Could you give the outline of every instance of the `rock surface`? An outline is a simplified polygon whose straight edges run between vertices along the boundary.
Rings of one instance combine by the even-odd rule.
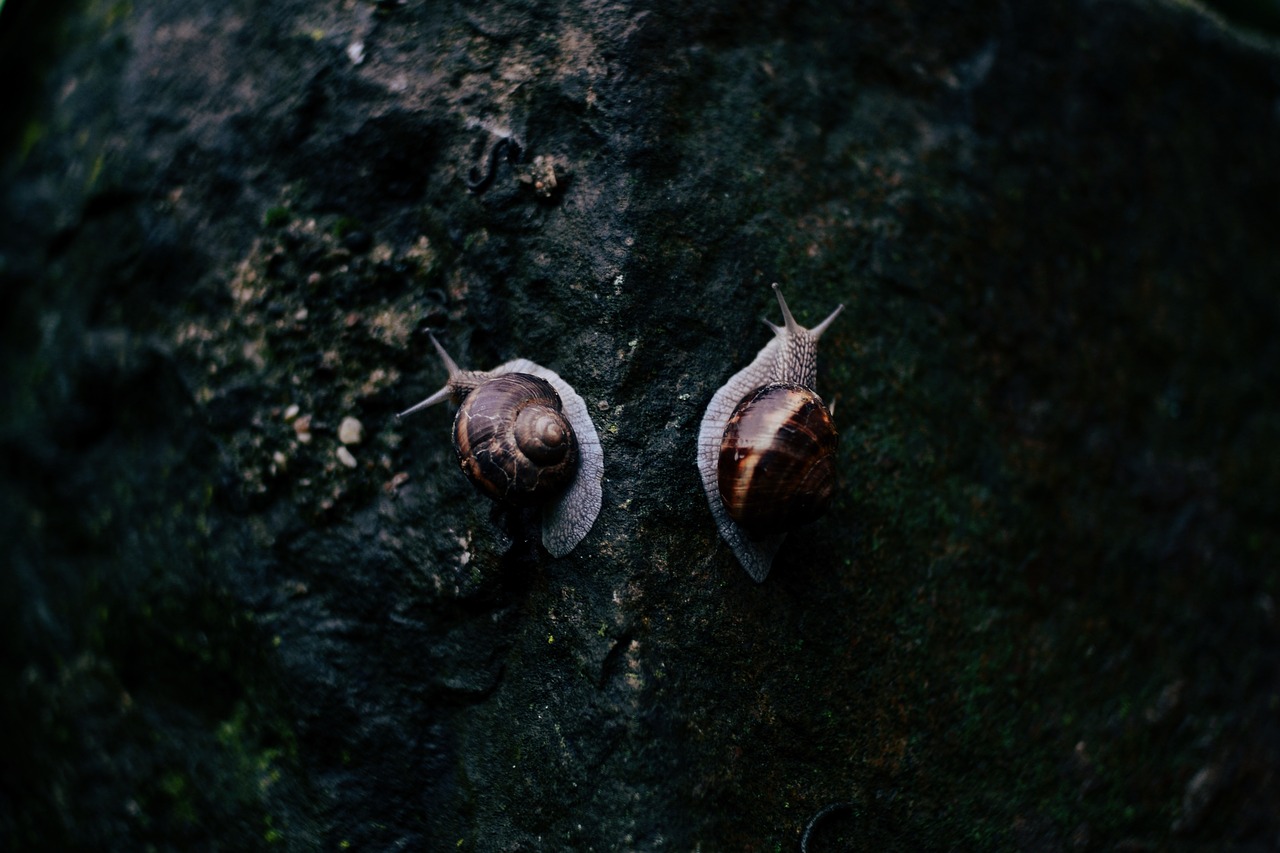
[[[1280,169],[1280,52],[1188,5],[1156,2],[788,3],[458,3],[313,0],[51,4],[29,31],[8,23],[32,5],[9,0],[0,45],[39,81],[29,109],[7,118],[0,211],[2,644],[0,847],[12,849],[792,850],[827,805],[849,802],[810,827],[809,849],[1271,849],[1280,837],[1280,624],[1280,335]],[[768,339],[776,279],[801,323],[848,304],[820,347],[820,387],[841,424],[841,488],[829,516],[790,537],[765,584],[751,583],[715,535],[693,464],[696,428],[710,395]],[[569,378],[595,415],[607,458],[604,507],[592,534],[564,560],[540,551],[527,516],[495,514],[458,474],[443,407],[397,423],[393,415],[444,382],[426,334],[433,331],[465,368],[529,357]],[[364,425],[353,468],[338,458],[344,417]]]

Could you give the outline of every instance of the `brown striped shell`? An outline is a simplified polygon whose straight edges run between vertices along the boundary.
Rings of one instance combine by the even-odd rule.
[[[780,534],[820,517],[830,505],[836,487],[835,458],[838,436],[831,414],[816,392],[796,383],[774,383],[752,391],[736,406],[726,426],[719,450],[717,477],[719,493],[729,517],[750,534],[757,537]]]
[[[573,429],[563,414],[561,400],[548,381],[528,374],[510,373],[494,377],[467,395],[454,421],[453,441],[462,471],[480,491],[495,500],[516,506],[536,506],[564,490],[573,480],[578,468],[577,442]]]

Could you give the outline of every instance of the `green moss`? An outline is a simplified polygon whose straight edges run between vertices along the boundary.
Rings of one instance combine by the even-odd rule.
[[[363,225],[358,219],[347,216],[343,216],[336,219],[331,227],[331,233],[336,237],[340,239],[355,231],[359,231],[364,229]]]
[[[268,209],[264,215],[263,223],[266,228],[281,228],[288,224],[292,218],[292,213],[288,207],[284,206],[275,206]]]
[[[31,152],[40,142],[45,137],[47,128],[44,123],[38,120],[33,120],[26,123],[23,127],[18,144],[18,156],[19,162],[25,162]]]

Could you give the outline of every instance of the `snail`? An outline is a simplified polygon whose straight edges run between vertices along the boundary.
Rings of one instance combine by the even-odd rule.
[[[831,413],[815,391],[817,341],[845,306],[841,305],[811,330],[798,325],[790,312],[777,283],[772,284],[785,321],[781,327],[765,321],[776,335],[747,366],[735,374],[712,396],[699,430],[697,463],[710,508],[719,531],[749,575],[758,583],[766,579],[774,558],[789,531],[822,515],[834,495],[837,435]]]
[[[589,533],[602,504],[603,455],[600,442],[583,399],[554,372],[523,358],[509,361],[489,371],[461,370],[434,336],[430,338],[448,373],[447,385],[396,417],[400,418],[448,399],[459,405],[452,429],[453,441],[461,469],[477,490],[503,505],[542,508],[542,542],[554,557],[566,556]]]

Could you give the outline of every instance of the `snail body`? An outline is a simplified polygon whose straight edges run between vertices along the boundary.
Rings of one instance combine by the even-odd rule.
[[[448,372],[447,385],[398,416],[398,418],[449,399],[459,406],[452,430],[453,442],[461,470],[480,492],[498,503],[518,507],[542,507],[542,543],[554,557],[566,556],[589,533],[602,504],[603,452],[584,400],[557,373],[526,359],[515,359],[488,371],[462,371],[432,335],[431,340]]]
[[[748,366],[737,372],[712,397],[700,426],[697,464],[716,526],[747,573],[758,582],[762,582],[789,531],[822,515],[834,495],[837,433],[829,410],[815,391],[817,341],[844,307],[839,306],[817,326],[807,330],[794,320],[776,283],[773,287],[784,317],[783,327],[768,323],[775,335]]]

